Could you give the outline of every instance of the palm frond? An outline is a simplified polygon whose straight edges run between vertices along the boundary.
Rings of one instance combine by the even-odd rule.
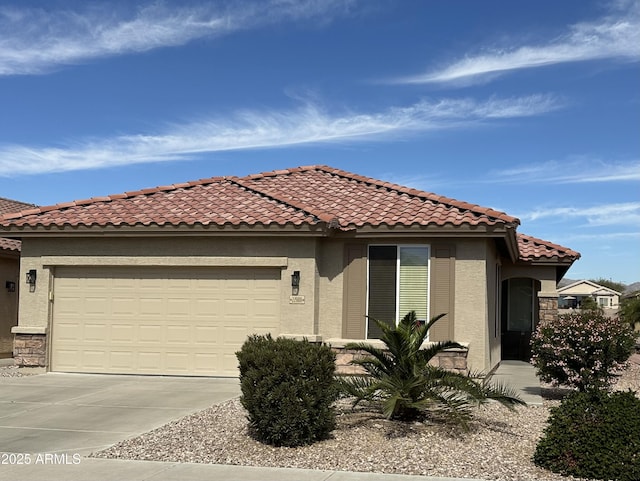
[[[430,365],[430,361],[439,353],[448,349],[463,349],[462,345],[453,341],[434,342],[423,349],[422,345],[427,338],[429,329],[446,314],[439,314],[423,325],[417,321],[415,311],[410,311],[396,326],[374,319],[382,334],[380,340],[386,345],[384,350],[363,342],[347,344],[346,349],[361,351],[364,355],[353,360],[352,364],[362,366],[369,377],[357,377],[341,381],[343,391],[354,398],[353,406],[364,400],[381,402],[383,415],[390,419],[414,419],[427,412],[442,416],[466,429],[471,418],[473,407],[491,400],[497,401],[508,407],[524,403],[513,390],[501,384],[492,384],[487,376],[477,373],[468,375]]]

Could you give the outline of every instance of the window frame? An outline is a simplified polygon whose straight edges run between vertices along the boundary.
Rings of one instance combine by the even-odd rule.
[[[402,248],[427,248],[427,277],[426,308],[426,322],[430,320],[432,277],[432,268],[431,263],[432,251],[431,244],[421,243],[372,243],[366,245],[366,285],[365,308],[365,339],[378,339],[369,337],[369,320],[370,278],[370,249],[373,247],[396,247],[396,287],[394,295],[395,299],[395,322],[397,327],[400,320],[400,261],[401,257],[400,252]]]

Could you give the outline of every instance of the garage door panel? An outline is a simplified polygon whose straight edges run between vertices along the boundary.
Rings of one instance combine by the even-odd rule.
[[[162,298],[157,297],[155,298],[141,298],[139,302],[139,312],[140,316],[146,316],[155,319],[166,311],[163,300]]]
[[[110,339],[110,328],[106,323],[101,323],[85,322],[84,325],[83,341],[88,343],[95,342],[102,343],[106,339]]]
[[[235,353],[251,332],[279,334],[280,274],[279,269],[217,268],[76,268],[58,268],[55,272],[51,370],[81,372],[238,376]]]
[[[215,326],[196,325],[194,328],[194,344],[199,345],[204,345],[215,346],[221,344],[221,334],[222,330],[220,326]]]
[[[131,344],[135,339],[135,327],[129,324],[111,324],[111,332],[110,341],[115,344],[116,343],[122,343]]]
[[[117,372],[121,370],[125,373],[127,368],[128,370],[135,364],[134,353],[129,350],[111,350],[109,353],[109,363],[107,364],[108,368],[103,367],[104,371],[97,371],[100,372]]]
[[[167,325],[166,329],[167,339],[167,344],[172,345],[182,345],[187,346],[192,344],[192,338],[191,334],[192,330],[191,326],[179,325]]]
[[[110,310],[113,317],[122,317],[127,318],[132,317],[136,315],[137,307],[137,300],[130,297],[112,297],[111,300]]]
[[[60,322],[57,326],[57,334],[59,339],[63,341],[72,342],[80,342],[82,337],[81,333],[82,325],[78,322],[69,321],[65,322]]]

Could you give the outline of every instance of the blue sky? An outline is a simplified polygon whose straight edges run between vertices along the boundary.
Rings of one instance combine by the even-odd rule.
[[[583,254],[567,275],[573,279],[603,277],[628,283],[640,280],[640,1],[539,1],[313,0],[117,2],[0,0],[0,196],[45,205],[220,175],[241,175],[308,164],[324,164],[505,211],[522,219],[519,231],[573,248]]]

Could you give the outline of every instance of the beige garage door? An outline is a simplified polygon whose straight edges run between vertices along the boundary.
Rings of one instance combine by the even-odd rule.
[[[55,271],[53,311],[51,367],[53,371],[101,373],[238,376],[235,353],[250,333],[279,333],[280,270],[265,268],[172,268],[58,267]]]

